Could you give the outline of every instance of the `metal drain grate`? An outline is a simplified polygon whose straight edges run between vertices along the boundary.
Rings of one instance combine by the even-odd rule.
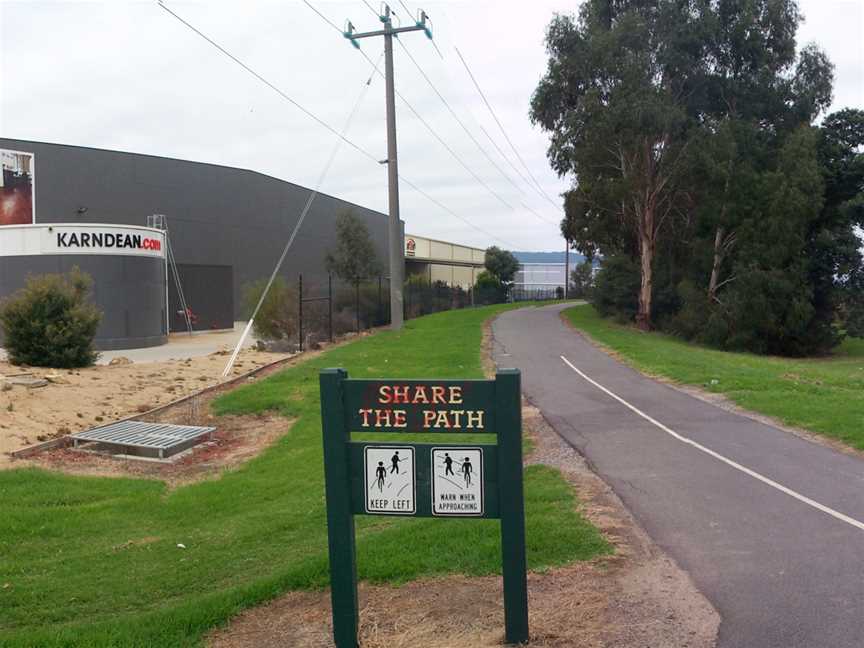
[[[212,435],[216,428],[212,427],[189,426],[133,421],[124,421],[103,426],[71,435],[75,448],[82,442],[92,442],[107,446],[133,455],[167,457],[171,456],[201,442],[203,436]]]

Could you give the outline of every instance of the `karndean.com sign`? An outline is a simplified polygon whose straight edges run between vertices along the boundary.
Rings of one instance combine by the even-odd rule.
[[[157,238],[148,237],[141,234],[128,234],[95,231],[91,232],[56,232],[56,243],[58,248],[104,248],[131,249],[161,251],[163,242]]]
[[[109,255],[142,256],[164,258],[166,245],[163,231],[154,229],[134,226],[86,224],[57,224],[44,223],[32,225],[17,225],[0,227],[0,256],[57,255]]]

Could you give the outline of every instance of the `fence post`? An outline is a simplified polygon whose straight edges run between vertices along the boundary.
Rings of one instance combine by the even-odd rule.
[[[333,305],[332,282],[332,274],[328,273],[328,317],[329,337],[331,344],[334,340],[333,329]]]
[[[298,318],[299,322],[298,329],[298,345],[299,351],[303,351],[303,285],[302,272],[299,276],[299,286],[298,309]]]
[[[355,284],[355,301],[356,323],[356,331],[358,335],[360,331],[360,283],[358,279]]]

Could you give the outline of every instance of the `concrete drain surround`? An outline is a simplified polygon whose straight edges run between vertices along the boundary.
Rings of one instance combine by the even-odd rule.
[[[134,421],[122,421],[70,435],[74,447],[78,448],[81,443],[96,443],[99,449],[145,458],[168,458],[203,441],[205,437],[211,438],[216,428],[212,427],[190,426]]]

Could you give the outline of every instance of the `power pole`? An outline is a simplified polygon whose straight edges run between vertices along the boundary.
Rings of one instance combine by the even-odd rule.
[[[401,330],[403,326],[403,310],[404,256],[400,223],[395,103],[393,57],[393,36],[400,33],[414,31],[424,31],[431,40],[431,32],[426,24],[427,15],[421,10],[419,20],[412,26],[393,28],[391,20],[391,8],[385,4],[385,14],[378,16],[385,27],[381,30],[359,33],[354,33],[354,27],[349,21],[344,35],[359,49],[358,39],[380,36],[384,36],[385,52],[385,71],[387,138],[388,158],[384,161],[388,166],[389,204],[388,245],[389,254],[391,330]]]
[[[564,289],[564,300],[568,299],[569,293],[569,246],[570,248],[569,240],[565,238],[565,256]]]

